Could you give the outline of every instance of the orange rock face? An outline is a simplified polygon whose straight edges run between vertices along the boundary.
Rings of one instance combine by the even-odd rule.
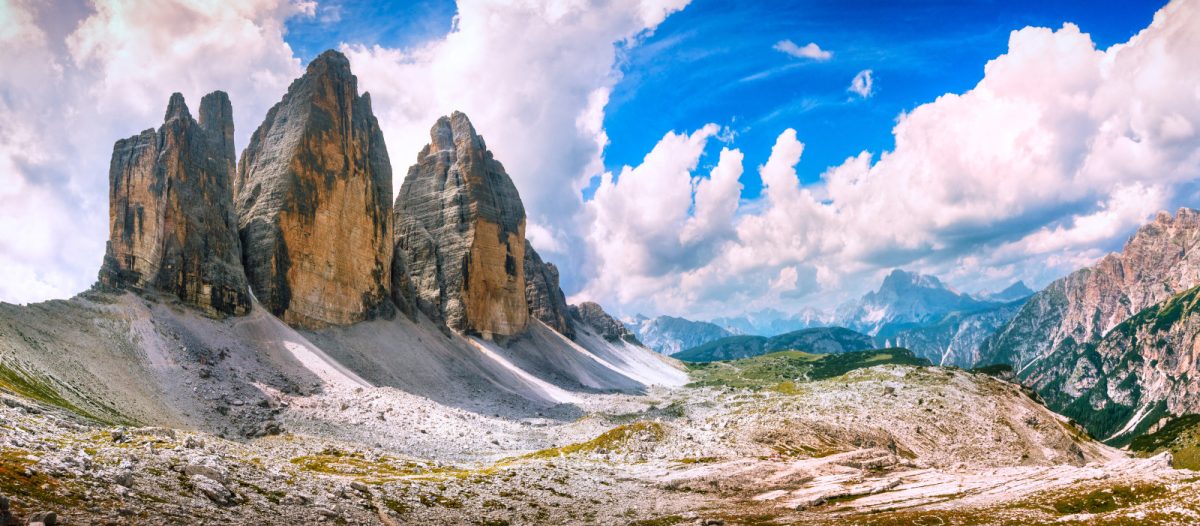
[[[367,95],[360,96],[346,57],[330,50],[309,64],[306,74],[292,84],[282,101],[271,109],[241,158],[235,190],[241,240],[245,253],[246,272],[258,300],[287,323],[304,329],[350,324],[392,311],[389,295],[392,274],[391,171],[385,145]]]
[[[202,98],[199,123],[192,118],[180,93],[172,95],[162,127],[116,142],[110,169],[110,239],[99,279],[105,286],[171,294],[211,316],[240,315],[250,310],[250,299],[242,264],[233,209],[230,184],[234,164],[232,107],[226,93],[215,92]]]

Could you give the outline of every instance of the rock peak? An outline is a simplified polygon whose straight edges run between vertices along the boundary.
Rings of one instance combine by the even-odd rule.
[[[240,159],[235,190],[241,240],[246,252],[245,271],[257,298],[267,309],[293,326],[314,329],[334,325],[347,325],[392,312],[390,300],[393,239],[391,221],[392,173],[384,139],[367,98],[357,94],[356,80],[344,55],[330,49],[311,61],[304,75],[292,83],[283,98],[269,112]]]
[[[526,297],[526,274],[525,212],[515,185],[500,163],[494,159],[464,113],[456,112],[447,117],[440,117],[431,129],[431,142],[422,150],[415,165],[410,168],[396,201],[396,251],[417,287],[417,303],[431,318],[444,321],[448,327],[461,332],[503,339],[521,333],[528,324],[528,301]],[[544,273],[540,282],[549,283],[555,276]],[[549,304],[558,302],[556,298],[540,295]]]
[[[170,96],[167,109],[164,116],[164,122],[169,121],[175,118],[192,118],[186,104],[184,97],[181,93],[175,92]]]
[[[232,116],[227,96],[210,94],[201,105],[205,127],[192,119],[179,92],[171,96],[162,127],[116,142],[110,166],[110,237],[99,279],[107,287],[171,294],[212,316],[239,315],[250,311],[250,302],[233,212],[231,182],[233,166],[232,147]]]
[[[349,60],[344,54],[336,50],[330,49],[323,52],[311,61],[307,66],[305,76],[327,74],[331,74],[341,76],[352,76]]]

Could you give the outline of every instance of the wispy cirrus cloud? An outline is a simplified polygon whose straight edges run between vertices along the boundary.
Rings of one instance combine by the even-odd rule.
[[[850,85],[847,89],[852,93],[864,98],[868,98],[873,94],[874,86],[873,71],[869,69],[863,70],[856,74],[852,80]]]

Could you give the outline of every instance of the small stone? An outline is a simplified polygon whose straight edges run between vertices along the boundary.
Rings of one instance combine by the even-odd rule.
[[[119,443],[125,441],[127,437],[124,429],[114,429],[111,433],[112,441],[115,443]]]
[[[28,525],[40,524],[46,526],[53,526],[57,525],[57,516],[55,512],[51,511],[40,511],[42,512],[37,512],[31,515],[28,521]]]
[[[223,471],[216,467],[204,464],[194,463],[196,464],[190,464],[183,469],[184,474],[191,477],[202,476],[222,484],[226,483],[226,476]]]
[[[126,470],[119,473],[114,477],[114,481],[119,485],[124,487],[131,488],[133,483],[133,475],[134,475],[132,470]]]
[[[213,479],[203,475],[193,475],[189,479],[195,487],[204,495],[216,504],[223,505],[234,504],[234,494],[221,483]]]
[[[352,481],[350,485],[352,489],[356,490],[363,493],[369,493],[369,487],[365,483],[358,481]]]

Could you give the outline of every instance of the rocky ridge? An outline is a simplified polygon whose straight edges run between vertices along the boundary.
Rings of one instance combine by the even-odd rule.
[[[572,316],[564,294],[559,285],[559,271],[553,263],[544,262],[531,244],[526,240],[524,264],[524,273],[526,281],[525,293],[530,315],[568,338],[574,339],[576,335]]]
[[[162,126],[115,143],[110,169],[110,238],[98,282],[109,287],[170,294],[212,316],[245,315],[250,306],[232,202],[231,182],[234,166],[232,109],[227,94],[218,91],[205,95],[200,104],[200,122],[193,119],[180,93],[171,96]]]
[[[353,324],[390,311],[393,242],[391,218],[392,173],[384,139],[372,111],[369,94],[358,95],[356,80],[344,55],[329,50],[310,62],[304,75],[292,83],[283,99],[270,110],[240,158],[235,193],[246,273],[258,301],[271,312],[293,326],[308,328]]]
[[[571,317],[595,331],[598,335],[610,342],[623,341],[637,345],[641,345],[635,334],[630,331],[621,323],[603,310],[601,306],[593,302],[584,302],[578,305],[570,305],[569,310]]]
[[[1184,208],[1174,216],[1161,211],[1152,222],[1140,228],[1125,245],[1121,252],[1107,255],[1092,267],[1080,270],[1053,282],[1030,299],[1004,328],[986,342],[981,352],[981,363],[1009,363],[1019,371],[1062,348],[1072,349],[1098,340],[1120,323],[1142,310],[1200,283],[1200,212]]]

